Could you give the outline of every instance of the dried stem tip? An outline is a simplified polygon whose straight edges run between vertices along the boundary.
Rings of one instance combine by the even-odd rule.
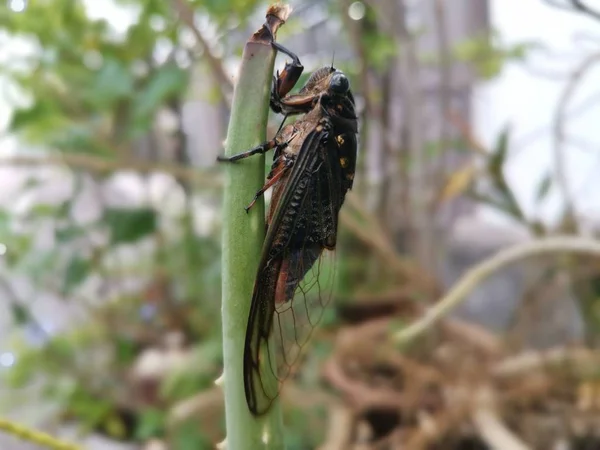
[[[292,8],[290,5],[282,3],[277,3],[269,6],[266,15],[266,21],[259,30],[255,32],[249,40],[251,42],[258,42],[266,44],[270,44],[275,37],[280,26],[284,24],[292,12]]]

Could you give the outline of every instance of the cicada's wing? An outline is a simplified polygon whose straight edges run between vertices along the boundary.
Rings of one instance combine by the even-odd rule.
[[[303,143],[292,168],[287,176],[281,180],[273,194],[272,213],[253,293],[244,350],[244,382],[247,401],[250,411],[256,415],[265,413],[279,394],[283,382],[289,375],[330,299],[333,286],[333,270],[325,270],[324,255],[335,248],[337,237],[338,215],[347,188],[344,182],[346,173],[340,162],[340,145],[328,118],[323,118]],[[278,381],[269,385],[266,380],[273,377],[274,373]],[[269,341],[272,332],[274,338]]]

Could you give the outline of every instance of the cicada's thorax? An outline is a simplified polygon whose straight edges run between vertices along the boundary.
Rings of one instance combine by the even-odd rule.
[[[308,136],[318,125],[318,123],[322,116],[320,108],[316,107],[307,113],[294,123],[288,124],[281,129],[276,139],[280,143],[286,142],[287,146],[282,150],[280,154],[275,156],[272,166],[271,171],[275,173],[281,169],[281,166],[294,162]],[[270,225],[274,213],[279,201],[280,197],[291,173],[290,171],[274,185],[267,220],[267,225]]]

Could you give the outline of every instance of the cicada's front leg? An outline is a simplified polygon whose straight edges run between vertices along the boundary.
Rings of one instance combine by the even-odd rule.
[[[271,92],[270,106],[273,111],[277,113],[283,113],[287,115],[294,114],[307,111],[284,111],[284,105],[282,101],[287,94],[291,91],[298,81],[304,69],[298,56],[293,52],[275,41],[275,38],[267,22],[264,26],[271,33],[271,44],[274,49],[287,55],[293,60],[291,62],[287,62],[282,72],[277,71],[277,75],[273,77],[273,86]]]
[[[284,105],[282,101],[287,94],[291,91],[298,81],[302,73],[304,68],[297,55],[281,45],[273,41],[272,44],[273,48],[291,57],[293,61],[287,62],[284,68],[281,72],[277,71],[277,75],[273,77],[273,85],[271,93],[270,106],[273,111],[277,113],[280,113],[284,112]],[[286,112],[288,114],[295,112]],[[305,111],[297,111],[301,112]]]

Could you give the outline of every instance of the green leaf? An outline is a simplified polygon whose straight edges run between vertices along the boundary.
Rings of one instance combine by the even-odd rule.
[[[370,50],[367,53],[368,59],[372,66],[379,70],[385,70],[393,59],[391,58],[398,54],[399,49],[396,41],[394,38],[384,34],[376,33],[368,33],[363,36],[364,46]]]
[[[172,448],[175,450],[206,450],[214,448],[209,439],[202,433],[197,424],[193,421],[189,421],[177,428],[173,434]]]
[[[139,417],[139,422],[136,427],[135,434],[136,439],[143,440],[147,440],[150,438],[161,435],[164,431],[166,419],[166,412],[154,408],[150,408],[142,411]]]
[[[41,136],[44,132],[63,127],[68,123],[68,119],[62,115],[56,104],[52,99],[44,100],[40,99],[31,106],[27,108],[18,109],[14,112],[8,126],[9,131],[31,135]]]
[[[74,256],[70,261],[66,269],[65,277],[63,283],[62,291],[66,294],[70,293],[71,291],[85,280],[89,274],[92,268],[91,262],[78,256]]]
[[[5,210],[1,209],[0,210],[0,240],[5,239],[10,232],[11,215]]]
[[[115,356],[116,360],[119,364],[124,365],[131,364],[135,358],[137,354],[137,348],[136,343],[132,340],[128,338],[121,336],[116,336],[114,339],[115,352]]]
[[[31,319],[29,310],[25,306],[15,303],[11,303],[10,306],[12,318],[16,325],[24,325],[30,322],[30,318]]]
[[[33,206],[29,212],[29,216],[42,217],[53,217],[57,214],[58,206],[54,204],[39,203]]]
[[[488,170],[494,177],[498,178],[502,178],[502,170],[506,158],[509,142],[510,131],[510,127],[506,126],[502,131],[498,137],[497,141],[492,154],[489,159],[488,164]]]
[[[182,69],[173,64],[166,64],[151,74],[148,81],[139,94],[134,98],[133,109],[133,117],[138,126],[146,126],[154,113],[165,101],[186,89],[188,76],[186,72]]]
[[[133,78],[130,70],[120,61],[110,58],[103,65],[101,69],[97,74],[93,83],[85,93],[86,98],[99,108],[104,108],[113,105],[117,100],[128,97],[133,93],[134,89]]]
[[[33,238],[29,235],[10,235],[4,243],[7,247],[7,251],[4,257],[4,259],[9,267],[12,267],[18,264],[28,255],[33,243]]]
[[[538,186],[536,193],[536,200],[539,202],[545,199],[549,192],[551,187],[552,187],[553,181],[552,175],[549,173],[543,177]]]
[[[83,227],[78,226],[74,225],[69,225],[55,229],[55,239],[58,243],[62,244],[70,242],[80,237],[85,235],[86,231]]]
[[[135,242],[154,232],[157,227],[157,216],[155,211],[151,208],[123,209],[125,208],[109,208],[105,211],[104,220],[109,226],[112,244],[129,243]]]

